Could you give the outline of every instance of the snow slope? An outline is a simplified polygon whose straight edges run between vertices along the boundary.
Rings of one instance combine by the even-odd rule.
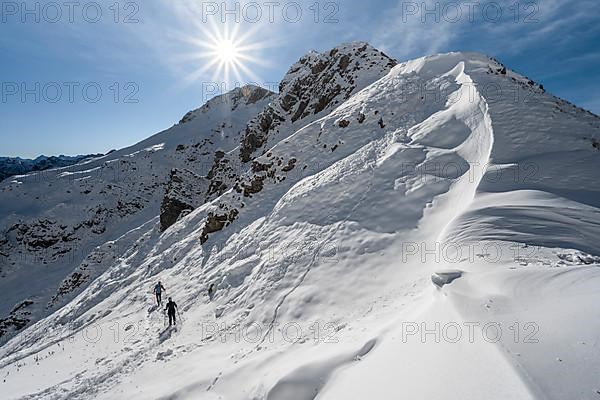
[[[324,109],[293,121],[278,111],[287,94],[283,89],[267,106],[248,117],[244,133],[208,169],[182,179],[218,181],[220,189],[163,231],[157,216],[104,245],[121,249],[113,259],[103,259],[97,277],[66,303],[15,336],[2,347],[3,392],[8,398],[201,399],[394,399],[406,397],[422,399],[598,399],[600,313],[597,288],[600,272],[598,185],[596,140],[600,119],[545,92],[541,86],[484,55],[454,52],[393,65],[365,43],[342,45],[328,53],[307,55],[303,60],[336,58],[332,65],[339,66],[339,54],[358,57],[357,74],[372,82],[355,88]],[[149,288],[160,279],[178,304],[181,318],[176,328],[166,328],[163,314],[155,305]],[[324,67],[301,70],[309,104],[320,104]],[[283,118],[259,140],[247,140],[257,122],[277,114]],[[453,282],[433,286],[430,275],[453,271]],[[224,180],[214,169],[223,158],[234,164]],[[377,78],[366,72],[365,65],[380,65]],[[215,282],[217,294],[210,300],[205,289]],[[283,80],[284,84],[298,76],[294,66]]]
[[[186,169],[193,173],[206,175],[217,151],[228,151],[237,145],[241,132],[247,121],[267,104],[272,93],[254,86],[246,86],[212,99],[199,109],[186,114],[180,123],[135,145],[77,165],[17,176],[0,183],[0,292],[4,293],[0,308],[0,341],[4,341],[15,330],[55,310],[71,298],[103,271],[103,265],[112,262],[124,248],[116,248],[112,243],[121,236],[157,217],[173,169]],[[30,276],[44,277],[31,280]]]

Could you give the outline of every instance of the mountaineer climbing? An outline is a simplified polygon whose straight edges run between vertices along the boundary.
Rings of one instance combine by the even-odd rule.
[[[209,286],[208,291],[209,299],[212,300],[214,296],[216,290],[215,288],[215,284],[213,283],[212,282]]]
[[[162,305],[162,301],[161,297],[162,291],[166,291],[166,290],[159,280],[158,283],[155,285],[153,290],[156,296],[156,298],[158,306],[160,306]]]
[[[167,312],[169,320],[169,326],[176,325],[176,318],[177,304],[173,301],[171,297],[169,297],[165,310]]]

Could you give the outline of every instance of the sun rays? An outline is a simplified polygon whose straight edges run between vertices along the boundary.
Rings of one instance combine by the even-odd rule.
[[[244,34],[240,34],[238,24],[231,28],[225,25],[218,26],[212,23],[199,25],[200,31],[198,37],[188,37],[184,39],[195,47],[194,51],[183,58],[201,64],[185,77],[189,83],[209,79],[214,83],[229,89],[247,83],[259,83],[260,79],[253,70],[253,66],[264,65],[263,61],[256,56],[259,50],[267,47],[265,43],[257,40],[253,36],[254,31],[249,30]]]

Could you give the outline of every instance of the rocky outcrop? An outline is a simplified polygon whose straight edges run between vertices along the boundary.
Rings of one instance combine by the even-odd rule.
[[[31,313],[28,309],[34,302],[31,300],[27,299],[16,305],[5,318],[0,319],[0,338],[6,334],[11,331],[18,331],[22,329],[27,325],[30,320]]]
[[[230,223],[234,221],[238,215],[238,211],[235,209],[229,208],[221,203],[218,212],[209,212],[204,222],[204,223],[200,239],[201,244],[204,244],[208,239],[210,234],[221,230]]]
[[[228,183],[229,182],[236,178],[237,175],[231,159],[223,152],[218,151],[215,154],[211,170],[208,172],[207,177],[210,183],[207,193],[207,200],[209,200],[219,196],[225,192],[229,188]]]
[[[204,202],[208,188],[208,181],[204,178],[191,171],[184,169],[173,169],[171,172],[166,192],[161,204],[160,213],[160,221],[161,231],[164,231],[176,222],[184,210],[190,211],[193,210]]]

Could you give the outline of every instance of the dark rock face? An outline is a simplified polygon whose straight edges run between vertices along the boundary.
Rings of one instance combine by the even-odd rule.
[[[6,334],[11,331],[17,331],[23,329],[28,323],[30,319],[31,312],[26,309],[33,304],[35,303],[31,300],[24,300],[24,301],[16,305],[12,310],[7,317],[0,319],[0,338]]]
[[[188,170],[180,169],[173,169],[171,172],[166,192],[161,204],[160,215],[160,219],[161,231],[165,231],[178,220],[183,211],[190,211],[194,209],[205,201],[209,182],[204,178]]]
[[[183,116],[179,122],[179,124],[184,124],[191,121],[194,117],[194,111],[189,111]]]
[[[212,212],[208,213],[203,228],[200,240],[201,244],[204,244],[208,239],[210,234],[221,230],[227,225],[235,220],[239,212],[235,209],[230,209],[221,204],[220,207],[222,209],[220,213],[216,213]]]
[[[267,177],[263,175],[255,175],[248,184],[242,183],[241,184],[243,194],[245,197],[249,197],[253,194],[259,193],[263,189],[264,185],[264,181]]]
[[[284,172],[288,172],[294,169],[296,161],[298,161],[294,158],[293,158],[289,160],[287,165],[282,168],[283,173]]]
[[[7,258],[13,252],[26,250],[32,254],[43,254],[45,257],[43,263],[54,261],[74,246],[77,240],[77,230],[83,227],[71,227],[57,223],[57,221],[49,219],[33,220],[29,223],[19,223],[12,226],[5,232],[2,235],[0,239],[0,255],[4,254]],[[22,250],[16,250],[19,246]]]
[[[217,197],[224,193],[228,189],[227,182],[233,180],[236,176],[235,172],[231,164],[230,159],[226,157],[225,152],[217,151],[215,155],[211,169],[207,175],[207,179],[210,181],[207,193],[207,200]]]
[[[269,132],[281,124],[285,119],[283,116],[279,115],[275,108],[269,107],[264,111],[247,126],[244,137],[243,137],[240,150],[240,159],[244,162],[251,161],[253,152],[262,146],[266,141]]]
[[[161,227],[161,231],[165,231],[167,229],[176,222],[181,214],[185,210],[192,210],[196,208],[189,204],[181,202],[177,199],[165,196],[161,205],[160,221]]]
[[[75,290],[87,281],[88,277],[81,272],[76,271],[71,274],[61,285],[57,291],[57,294],[53,297],[52,302],[53,304],[59,298],[68,294]]]

